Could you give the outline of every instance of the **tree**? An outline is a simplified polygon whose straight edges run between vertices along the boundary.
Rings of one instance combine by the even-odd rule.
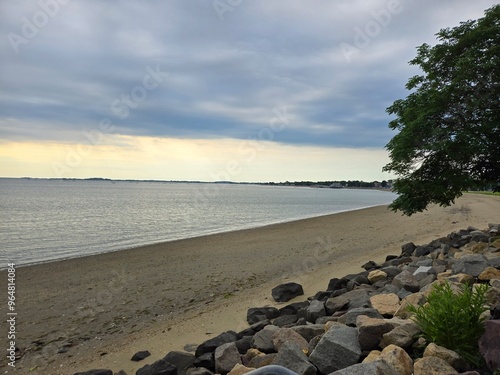
[[[447,207],[466,190],[500,180],[500,4],[486,10],[483,18],[462,22],[458,27],[442,29],[436,34],[440,43],[432,47],[424,44],[417,48],[417,55],[409,64],[419,66],[424,73],[409,79],[406,88],[412,92],[404,99],[397,100],[386,110],[397,117],[389,123],[389,128],[400,131],[386,145],[391,161],[384,167],[384,171],[395,172],[398,177],[394,182],[393,189],[401,195],[389,206],[393,211],[401,211],[408,216],[424,210],[433,202]]]

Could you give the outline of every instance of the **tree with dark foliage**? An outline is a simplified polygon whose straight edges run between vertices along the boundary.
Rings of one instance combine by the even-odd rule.
[[[464,191],[500,181],[500,4],[486,10],[483,18],[462,22],[458,27],[443,29],[436,35],[440,43],[432,47],[424,43],[417,50],[417,55],[409,64],[419,66],[424,73],[409,79],[406,88],[412,91],[406,98],[397,100],[386,110],[397,117],[388,125],[391,129],[399,131],[386,146],[391,160],[382,170],[396,173],[398,177],[392,187],[400,196],[389,206],[395,211],[399,210],[408,216],[424,210],[433,202],[447,207]]]

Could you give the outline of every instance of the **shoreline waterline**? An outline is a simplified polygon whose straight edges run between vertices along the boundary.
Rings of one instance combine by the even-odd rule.
[[[188,237],[176,238],[163,241],[142,244],[113,250],[109,250],[95,253],[64,257],[60,258],[43,260],[31,263],[15,263],[17,268],[21,268],[47,264],[57,262],[61,262],[69,260],[97,256],[110,253],[118,253],[124,251],[132,251],[151,246],[159,246],[180,241],[195,239],[200,239],[210,236],[259,229],[277,225],[303,221],[306,220],[331,216],[350,212],[361,211],[367,209],[378,207],[387,207],[387,204],[379,204],[381,205],[376,205],[357,208],[317,215],[297,218],[293,218],[281,221],[272,222],[234,229],[216,231],[192,236]],[[0,267],[0,272],[8,268],[2,264]]]

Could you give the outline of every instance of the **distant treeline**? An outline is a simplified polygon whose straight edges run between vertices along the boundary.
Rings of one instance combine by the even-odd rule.
[[[274,182],[265,183],[265,185],[282,186],[298,186],[317,187],[340,188],[392,188],[392,180],[375,181],[369,182],[358,180],[336,180],[334,181],[319,181],[315,182],[311,181],[299,181],[291,182],[289,181],[276,183]]]

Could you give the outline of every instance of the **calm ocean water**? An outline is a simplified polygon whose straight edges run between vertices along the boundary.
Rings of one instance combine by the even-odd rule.
[[[7,263],[12,262],[21,265],[119,250],[149,244],[294,220],[390,203],[396,196],[392,193],[373,190],[319,189],[300,187],[279,187],[252,185],[131,182],[0,179],[0,268],[5,268]]]

